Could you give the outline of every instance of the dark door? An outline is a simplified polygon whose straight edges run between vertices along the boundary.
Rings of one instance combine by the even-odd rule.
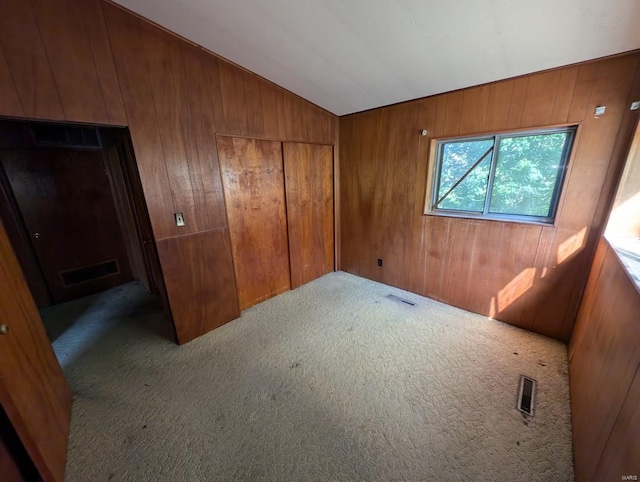
[[[63,481],[64,476],[71,412],[71,392],[48,339],[36,308],[4,229],[0,222],[0,312],[0,404],[44,481]],[[0,475],[0,480],[10,480],[11,473],[5,472]],[[2,447],[2,455],[6,456],[6,447]],[[13,465],[6,461],[1,466]]]
[[[28,150],[2,150],[0,156],[11,188],[54,303],[61,302],[96,293],[131,280],[132,276],[118,219],[100,151],[78,151],[58,149],[32,149]]]

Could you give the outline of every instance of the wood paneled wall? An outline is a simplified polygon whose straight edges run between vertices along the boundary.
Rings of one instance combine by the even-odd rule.
[[[566,341],[571,332],[597,240],[627,148],[636,113],[629,110],[630,100],[640,97],[640,53],[629,54],[448,93],[340,118],[341,269],[401,288]],[[550,226],[423,215],[430,139],[560,124],[580,124],[555,224]],[[597,105],[607,105],[606,114],[597,119],[592,115]],[[377,267],[377,258],[383,258],[384,267]],[[422,129],[428,129],[429,137],[419,135]]]
[[[30,0],[18,2],[0,2],[0,116],[128,126],[131,135],[180,343],[238,316],[235,286],[223,272],[231,261],[228,227],[216,149],[216,134],[336,145],[338,126],[335,116],[271,83],[187,42],[108,2],[97,0]],[[184,214],[186,226],[177,228],[174,221],[176,211]],[[203,313],[213,316],[207,323],[200,319]],[[201,268],[203,259],[207,260],[206,270]],[[189,293],[179,286],[190,286]]]
[[[608,242],[603,238],[599,244],[569,347],[570,375],[575,473],[576,481],[622,480],[623,475],[637,475],[640,471],[640,387],[640,293]]]

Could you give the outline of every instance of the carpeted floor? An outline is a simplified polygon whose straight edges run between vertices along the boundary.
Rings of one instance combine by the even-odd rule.
[[[126,480],[137,481],[257,480],[296,481],[373,480],[567,481],[573,478],[566,348],[562,343],[339,271],[247,310],[240,318],[180,348],[171,341],[171,328],[163,319],[159,303],[134,282],[98,296],[48,309],[44,316],[74,393],[73,417],[67,468],[68,481]],[[535,417],[528,418],[515,409],[519,374],[533,376],[538,382]],[[415,308],[386,297],[390,293],[416,301]],[[63,320],[71,313],[80,314],[79,322],[71,326]]]

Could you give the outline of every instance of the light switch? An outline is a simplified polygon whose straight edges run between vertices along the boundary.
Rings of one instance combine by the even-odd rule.
[[[595,113],[593,114],[597,117],[598,116],[604,115],[606,110],[606,106],[597,106],[595,109]]]
[[[640,109],[640,101],[636,101],[632,102],[631,107],[630,105],[630,110],[636,110]]]
[[[183,213],[175,213],[175,218],[176,226],[180,227],[185,225],[185,223]]]

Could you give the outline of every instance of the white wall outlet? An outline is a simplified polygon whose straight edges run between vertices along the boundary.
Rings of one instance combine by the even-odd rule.
[[[181,227],[185,225],[185,223],[183,213],[175,213],[175,218],[176,226]]]
[[[631,103],[630,110],[639,110],[640,108],[640,101],[635,101]]]
[[[605,114],[606,106],[598,106],[595,108],[595,112],[594,115],[596,116],[600,116]]]

